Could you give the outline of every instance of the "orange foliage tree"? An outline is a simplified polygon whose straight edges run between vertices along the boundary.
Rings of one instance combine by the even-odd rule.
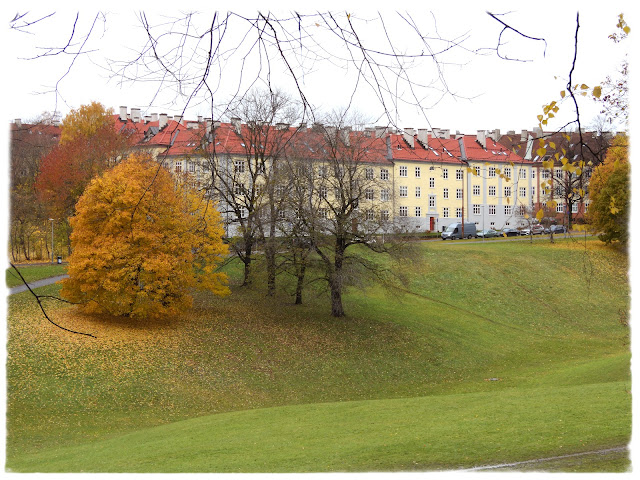
[[[94,102],[71,111],[64,119],[59,144],[42,159],[35,185],[38,196],[50,216],[63,219],[72,215],[74,206],[86,186],[93,177],[99,174],[121,155],[125,152],[129,144],[127,135],[116,131],[112,110],[107,110],[99,103]]]
[[[69,259],[68,278],[64,280],[61,295],[70,301],[82,303],[84,310],[90,313],[106,313],[137,318],[176,314],[191,306],[192,300],[190,289],[195,287],[208,290],[219,296],[229,294],[226,274],[214,271],[227,253],[227,247],[221,239],[224,233],[219,212],[213,204],[200,195],[178,185],[169,172],[145,154],[133,154],[91,182],[77,203],[76,214],[70,221],[73,229],[71,239],[73,252]]]

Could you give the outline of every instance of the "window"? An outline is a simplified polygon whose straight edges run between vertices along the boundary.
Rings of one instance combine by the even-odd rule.
[[[237,195],[242,195],[244,190],[244,186],[242,184],[238,183],[234,183],[234,194]]]
[[[456,189],[456,199],[462,199],[462,189]]]
[[[188,167],[188,171],[191,173],[195,173],[195,162],[191,161],[190,161],[187,163]]]
[[[415,167],[415,178],[420,178],[421,176],[421,171],[420,167]]]
[[[478,185],[473,185],[472,189],[473,195],[477,196],[480,195],[480,186]]]
[[[382,210],[381,213],[381,220],[384,221],[388,221],[389,219],[389,211],[387,210]]]
[[[491,215],[496,215],[496,206],[494,205],[489,205],[488,208],[488,214]]]
[[[493,229],[495,226],[495,222],[490,222],[490,227]]]
[[[520,216],[524,216],[526,213],[526,207],[524,205],[520,205],[518,208],[518,213]]]
[[[283,185],[276,185],[274,191],[276,196],[280,197],[284,196],[285,189]]]
[[[319,192],[320,198],[325,199],[326,199],[328,195],[328,191],[327,187],[323,186],[321,188],[320,186]]]
[[[421,196],[421,189],[418,185],[416,188],[415,186],[415,196],[416,198],[420,198]]]
[[[526,197],[526,187],[519,187],[519,197]]]
[[[572,204],[571,212],[575,214],[576,213],[578,213],[578,207],[579,207],[578,203],[573,203],[575,204]]]
[[[368,200],[373,200],[374,198],[374,192],[373,188],[366,188],[365,191],[365,199]]]
[[[496,187],[494,186],[489,186],[488,189],[488,195],[491,196],[496,196]]]
[[[545,170],[542,171],[542,178],[545,179],[549,179],[551,177],[551,173],[550,171],[545,169]]]
[[[407,217],[408,215],[408,207],[405,206],[401,206],[399,209],[399,216],[402,217]]]
[[[328,174],[328,167],[324,165],[322,165],[318,167],[318,174],[320,178],[327,178]]]
[[[522,179],[526,179],[527,177],[526,173],[526,169],[522,168],[520,168],[519,171],[519,178]]]
[[[443,197],[444,199],[448,199],[449,197],[449,192],[448,188],[444,188],[443,191]]]
[[[562,191],[561,187],[557,186],[556,188],[555,186],[555,195],[559,197],[562,196]]]
[[[328,210],[325,208],[320,208],[319,210],[319,214],[320,218],[326,219],[328,215]]]
[[[366,213],[366,220],[371,221],[372,221],[375,219],[375,215],[373,210],[367,210]]]
[[[406,186],[400,186],[399,189],[399,196],[402,197],[407,197],[408,195],[408,187]]]
[[[444,207],[443,210],[443,216],[444,218],[448,218],[449,216],[449,209],[448,207]]]
[[[435,178],[431,177],[429,179],[429,187],[431,188],[435,188]]]
[[[408,175],[408,170],[406,166],[400,166],[399,169],[399,176],[402,177],[407,177]]]
[[[533,199],[535,196],[535,186],[532,186],[531,189],[531,195]]]
[[[380,197],[381,201],[389,201],[390,193],[388,189],[381,189],[380,193]]]
[[[365,173],[365,178],[368,180],[372,180],[374,177],[374,172],[373,168],[366,168]]]
[[[456,180],[462,180],[463,178],[463,170],[457,169],[456,172]]]
[[[241,207],[240,210],[240,218],[247,218],[248,214],[248,210],[244,207]]]
[[[443,179],[448,179],[448,169],[444,168],[442,173]]]
[[[473,214],[476,215],[480,215],[481,206],[478,204],[474,204],[473,207]]]
[[[511,168],[509,167],[505,167],[503,172],[506,177],[511,178]]]
[[[512,206],[510,205],[504,205],[504,214],[510,216],[512,213]]]
[[[245,164],[244,160],[235,160],[234,163],[234,173],[244,173],[245,171]]]
[[[415,217],[421,217],[421,208],[420,206],[416,206],[415,209]]]
[[[380,179],[383,180],[389,180],[389,170],[387,169],[381,169],[380,172]]]
[[[586,202],[584,204],[584,213],[587,213],[588,211],[589,204],[590,203]]]
[[[496,177],[496,168],[494,167],[489,167],[488,172],[488,176],[491,177]]]
[[[283,219],[287,218],[286,217],[286,211],[282,209],[280,210],[278,210],[278,218]]]
[[[430,195],[429,198],[429,202],[428,204],[430,209],[434,209],[436,205],[436,199],[435,195]]]
[[[536,170],[534,167],[531,171],[531,178],[534,179],[536,178]]]
[[[508,197],[507,198],[511,197],[511,188],[509,185],[508,187],[504,187],[504,197]]]
[[[562,203],[558,203],[556,207],[556,212],[559,213],[564,213],[564,204]]]
[[[462,209],[460,208],[456,208],[456,218],[461,218],[462,216]]]
[[[562,169],[560,168],[556,168],[554,169],[555,177],[558,179],[562,179]]]
[[[181,173],[182,171],[182,160],[176,160],[175,162],[174,169],[176,173]]]
[[[479,166],[475,166],[474,168],[476,177],[481,175],[481,170]]]

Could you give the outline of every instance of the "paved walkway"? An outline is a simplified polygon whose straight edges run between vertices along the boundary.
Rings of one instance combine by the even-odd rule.
[[[49,285],[68,277],[68,275],[64,274],[66,275],[61,275],[35,281],[29,284],[29,287],[32,289],[40,287]],[[8,289],[8,295],[10,295],[23,292],[28,290],[27,286],[23,284],[23,285],[18,286]]]

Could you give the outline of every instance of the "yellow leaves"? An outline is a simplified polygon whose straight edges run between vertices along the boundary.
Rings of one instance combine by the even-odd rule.
[[[525,213],[524,217],[527,221],[530,217],[529,214]]]
[[[544,210],[540,208],[536,214],[536,218],[540,223],[544,217]]]
[[[620,210],[616,205],[616,200],[614,196],[611,196],[609,207],[611,214],[616,215]]]
[[[553,168],[554,164],[553,160],[550,159],[550,160],[543,161],[542,164],[543,168],[548,170]]]
[[[555,209],[557,206],[557,202],[555,200],[551,200],[547,202],[547,207],[550,209]]]
[[[542,148],[538,148],[536,152],[539,157],[544,157],[547,151],[546,148],[540,147]]]
[[[556,149],[556,145],[555,143],[550,141],[549,143],[549,147],[555,150]]]
[[[592,95],[596,98],[600,98],[601,94],[601,88],[600,86],[595,86],[592,92]]]
[[[564,98],[566,94],[566,91],[564,90],[563,89],[560,93],[561,98]]]

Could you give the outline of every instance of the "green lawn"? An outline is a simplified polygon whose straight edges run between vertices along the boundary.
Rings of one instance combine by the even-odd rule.
[[[50,265],[24,266],[18,267],[25,280],[29,283],[34,281],[56,276],[61,275],[66,273],[66,265],[58,264],[52,264]],[[18,273],[13,267],[6,270],[6,286],[10,288],[24,284]]]
[[[625,318],[630,306],[626,256],[590,240],[587,244],[561,240],[554,244],[546,242],[469,242],[461,246],[428,241],[419,246],[422,262],[407,262],[411,280],[403,293],[374,287],[349,293],[344,301],[349,317],[335,320],[327,314],[327,298],[320,292],[306,294],[307,304],[295,307],[289,297],[267,300],[261,290],[237,289],[225,300],[198,294],[193,311],[179,318],[131,324],[123,320],[81,316],[69,305],[49,303],[56,320],[66,327],[95,334],[98,339],[70,336],[41,319],[27,293],[12,296],[9,303],[7,467],[14,471],[269,471],[276,472],[309,471],[433,470],[512,462],[627,445],[631,424],[629,329]],[[567,471],[622,471],[628,467],[628,457],[618,454],[607,460],[584,458],[579,467],[555,467]],[[60,286],[43,287],[54,293]]]

